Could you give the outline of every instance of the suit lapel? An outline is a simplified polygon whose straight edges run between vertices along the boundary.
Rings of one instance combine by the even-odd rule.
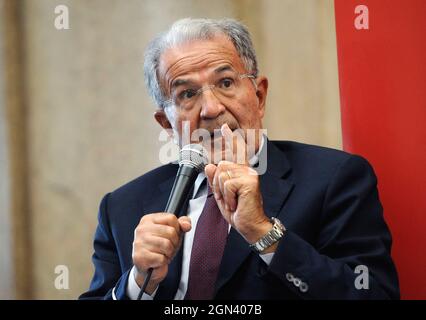
[[[293,187],[293,184],[288,177],[291,169],[287,159],[283,152],[276,147],[273,143],[268,140],[265,148],[261,152],[267,152],[267,160],[268,166],[266,172],[260,176],[260,185],[263,199],[265,214],[270,217],[274,217],[278,215]],[[232,228],[229,234],[225,248],[216,285],[215,294],[229,281],[244,261],[252,252],[248,244],[240,234],[233,228]]]

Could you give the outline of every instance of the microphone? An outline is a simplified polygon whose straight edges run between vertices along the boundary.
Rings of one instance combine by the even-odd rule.
[[[190,144],[183,147],[180,152],[179,168],[165,209],[165,212],[176,214],[181,210],[198,175],[204,168],[207,163],[207,157],[204,148],[198,144]]]
[[[199,173],[203,171],[205,166],[208,162],[207,156],[204,148],[199,144],[187,144],[180,151],[179,167],[165,210],[165,212],[176,214],[179,213],[188,197],[192,187]],[[137,300],[140,300],[150,280],[153,270],[151,267],[148,271],[138,296]]]

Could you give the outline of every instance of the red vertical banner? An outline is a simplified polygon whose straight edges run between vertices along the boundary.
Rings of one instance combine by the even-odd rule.
[[[426,299],[426,0],[335,0],[336,27],[343,140],[344,150],[361,155],[368,159],[376,171],[380,196],[383,204],[385,217],[391,229],[393,240],[392,254],[398,269],[402,299]]]

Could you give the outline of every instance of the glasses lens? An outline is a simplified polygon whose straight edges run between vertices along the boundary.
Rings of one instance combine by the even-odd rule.
[[[211,78],[210,84],[202,87],[198,85],[182,85],[172,92],[172,97],[168,102],[172,105],[180,109],[187,110],[191,110],[197,102],[199,96],[206,90],[211,90],[219,100],[227,99],[235,97],[242,86],[242,78],[249,76],[247,75],[241,75],[233,71],[225,71]]]

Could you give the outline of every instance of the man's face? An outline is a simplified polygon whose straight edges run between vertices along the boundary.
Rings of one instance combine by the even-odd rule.
[[[215,129],[220,129],[223,124],[227,123],[231,130],[240,129],[262,129],[262,119],[264,115],[265,102],[267,91],[267,80],[264,76],[253,79],[241,75],[248,74],[232,42],[222,35],[210,40],[189,42],[179,46],[171,48],[164,52],[160,58],[159,73],[160,84],[164,89],[170,102],[163,110],[158,110],[155,114],[156,120],[166,129],[172,128],[176,139],[181,143],[183,123],[187,123],[190,134],[196,129],[203,128],[213,134]],[[255,149],[259,149],[257,138]]]

